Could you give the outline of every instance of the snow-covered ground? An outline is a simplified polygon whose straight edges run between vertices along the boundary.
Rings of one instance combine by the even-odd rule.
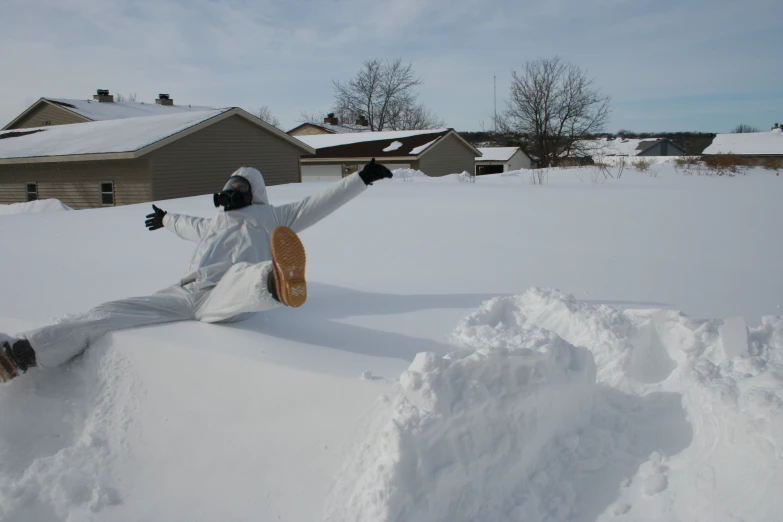
[[[0,520],[194,520],[517,521],[781,520],[783,512],[783,319],[783,250],[783,180],[760,168],[734,178],[683,176],[661,162],[649,174],[626,170],[622,179],[593,184],[590,169],[551,170],[546,186],[531,185],[528,172],[478,177],[475,183],[410,176],[376,183],[368,192],[302,235],[308,252],[309,299],[302,309],[279,309],[233,325],[181,323],[113,333],[65,368],[34,371],[0,389]],[[164,230],[150,234],[142,225],[148,204],[108,209],[3,216],[0,232],[8,248],[1,263],[0,331],[14,333],[108,300],[153,292],[181,277],[193,247]],[[213,212],[210,195],[158,203],[163,209],[206,216]],[[324,186],[307,184],[270,187],[272,202],[294,201]]]

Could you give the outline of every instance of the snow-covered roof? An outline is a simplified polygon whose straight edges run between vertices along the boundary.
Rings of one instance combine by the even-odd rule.
[[[128,152],[135,151],[168,137],[223,113],[231,109],[220,109],[205,111],[194,111],[171,115],[129,118],[4,131],[0,131],[0,159],[79,155]]]
[[[82,100],[51,98],[43,98],[48,101],[94,121],[99,121],[139,117],[167,115],[214,110],[214,107],[194,107],[186,105],[160,105],[155,103],[133,102],[101,102],[94,100]]]
[[[656,138],[630,139],[618,137],[613,139],[602,138],[595,140],[582,141],[577,143],[577,148],[593,156],[601,154],[605,156],[635,156],[643,152],[666,138]]]
[[[450,129],[431,129],[429,130],[365,132],[354,133],[311,135],[303,136],[296,136],[296,138],[317,150],[324,148],[367,142],[382,141],[388,141],[384,148],[396,140],[427,134],[443,134]]]
[[[520,151],[520,147],[480,147],[477,149],[481,152],[482,156],[476,157],[476,161],[508,161],[516,152]]]
[[[783,155],[783,130],[779,129],[775,129],[771,131],[747,133],[717,134],[713,141],[703,152],[703,154],[719,154],[724,153],[743,154],[774,155]]]

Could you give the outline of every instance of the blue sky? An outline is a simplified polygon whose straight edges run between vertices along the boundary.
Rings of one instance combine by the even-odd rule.
[[[399,58],[411,62],[424,83],[419,89],[420,100],[458,131],[488,128],[493,107],[493,75],[497,75],[498,110],[504,106],[512,70],[519,70],[526,60],[558,56],[587,70],[598,86],[613,99],[613,111],[607,130],[728,132],[741,122],[767,130],[776,122],[783,122],[783,0],[708,1],[704,0],[550,0],[539,2],[520,0],[389,0],[381,2],[366,0],[222,0],[0,0],[0,69],[4,74],[0,104],[0,125],[6,123],[40,97],[88,98],[100,87],[125,94],[135,92],[140,100],[152,101],[159,92],[170,93],[177,103],[254,109],[266,104],[288,129],[297,123],[301,111],[314,112],[328,109],[332,100],[332,79],[349,79],[367,58]]]

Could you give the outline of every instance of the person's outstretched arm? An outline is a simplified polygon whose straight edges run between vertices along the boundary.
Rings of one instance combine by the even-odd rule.
[[[164,227],[175,233],[183,239],[195,242],[199,242],[206,230],[210,219],[169,213],[157,207],[153,204],[153,213],[146,216],[145,226],[151,231],[153,231]]]
[[[367,186],[380,179],[393,177],[391,173],[384,165],[376,164],[374,158],[361,172],[353,174],[336,183],[316,194],[309,196],[298,202],[273,207],[280,225],[289,227],[296,232],[300,232],[321,220],[364,191]]]

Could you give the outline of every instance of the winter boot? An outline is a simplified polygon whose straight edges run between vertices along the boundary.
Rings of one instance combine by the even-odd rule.
[[[25,372],[31,367],[37,366],[36,355],[30,343],[25,339],[19,339],[14,342],[4,341],[0,346],[0,383],[9,381],[14,378]]]
[[[307,294],[305,278],[305,265],[306,259],[304,247],[295,232],[289,228],[280,226],[274,229],[271,236],[272,265],[274,269],[269,277],[274,279],[273,283],[274,288],[273,297],[284,305],[291,307],[300,307],[306,300]]]

